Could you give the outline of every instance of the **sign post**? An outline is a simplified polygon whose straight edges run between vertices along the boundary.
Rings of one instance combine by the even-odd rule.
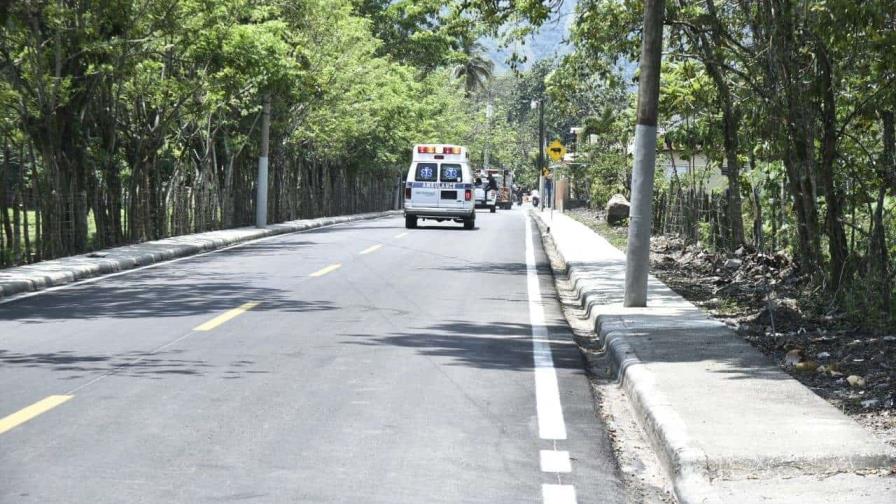
[[[563,160],[567,152],[566,148],[559,140],[555,139],[547,146],[547,154],[554,163],[558,163]],[[556,203],[556,181],[554,175],[553,167],[550,172],[550,192],[551,198],[550,200],[551,214]]]

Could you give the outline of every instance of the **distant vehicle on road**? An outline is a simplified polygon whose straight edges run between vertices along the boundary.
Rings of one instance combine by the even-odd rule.
[[[513,195],[512,191],[513,185],[513,178],[512,174],[509,170],[487,169],[488,175],[494,179],[497,188],[496,199],[496,204],[497,208],[506,209],[511,209],[513,204]]]
[[[475,178],[474,183],[474,194],[475,208],[488,208],[491,213],[495,213],[497,205],[497,196],[498,192],[495,187],[489,187],[489,182],[485,172]]]
[[[440,222],[448,220],[463,223],[465,229],[475,229],[475,205],[473,191],[473,177],[469,166],[467,149],[462,146],[439,144],[422,144],[414,146],[412,163],[408,173],[405,190],[405,222],[406,228],[412,229],[417,227],[418,219],[430,219]]]

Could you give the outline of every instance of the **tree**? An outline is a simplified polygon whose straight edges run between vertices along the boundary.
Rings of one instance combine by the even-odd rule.
[[[14,3],[4,8],[0,36],[0,126],[5,148],[0,149],[0,265],[81,252],[95,248],[252,222],[263,96],[270,95],[272,113],[269,215],[276,220],[380,209],[392,204],[395,172],[410,159],[409,146],[415,142],[466,137],[474,113],[447,65],[467,24],[452,20],[433,2],[365,2],[358,0],[122,0],[89,3],[56,1]],[[427,28],[438,25],[440,33],[430,38]],[[21,254],[34,244],[39,255]],[[392,26],[377,22],[392,18]]]
[[[494,69],[494,64],[485,54],[482,45],[469,37],[465,37],[462,42],[460,54],[461,61],[453,67],[453,77],[456,79],[463,79],[465,89],[468,96],[486,89],[488,81],[492,78]]]

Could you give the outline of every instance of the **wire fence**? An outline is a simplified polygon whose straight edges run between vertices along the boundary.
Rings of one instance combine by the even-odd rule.
[[[722,248],[728,235],[727,212],[727,200],[722,193],[708,193],[704,191],[689,188],[661,192],[656,196],[654,204],[653,233],[666,235],[670,234],[679,236],[690,242],[701,242],[714,248]]]
[[[173,236],[254,224],[256,186],[251,174],[245,174],[245,179],[234,185],[228,194],[218,184],[210,183],[200,185],[173,180],[158,187],[147,184],[126,184],[117,192],[100,189],[65,195],[44,191],[40,185],[19,179],[11,183],[8,177],[0,177],[0,266],[8,267],[120,245]],[[268,214],[273,222],[334,215],[389,210],[400,204],[399,190],[394,170],[359,171],[332,165],[313,166],[296,163],[276,171],[270,181]]]

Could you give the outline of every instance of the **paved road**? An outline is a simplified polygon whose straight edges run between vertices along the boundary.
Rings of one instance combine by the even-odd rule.
[[[541,245],[520,210],[478,215],[476,231],[462,231],[459,225],[405,231],[402,218],[378,219],[287,235],[0,304],[0,503],[191,503],[237,501],[261,502],[432,503],[610,503],[623,501],[617,471],[603,430],[594,414],[588,383],[558,306]]]

